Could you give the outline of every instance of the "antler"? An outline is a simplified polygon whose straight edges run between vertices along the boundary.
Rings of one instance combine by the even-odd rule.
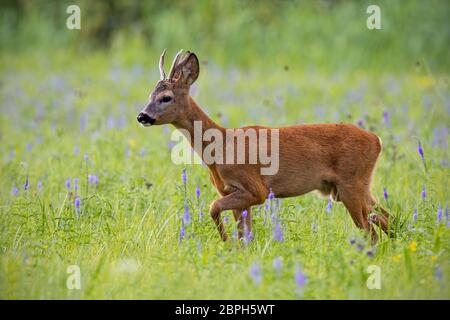
[[[166,51],[166,49],[165,48],[160,57],[159,66],[160,75],[160,79],[163,80],[165,79],[164,64],[164,58]]]
[[[171,79],[173,77],[175,70],[175,68],[179,61],[181,53],[182,53],[183,49],[181,49],[176,55],[172,63],[172,64],[171,68],[169,72],[169,76],[168,79]]]

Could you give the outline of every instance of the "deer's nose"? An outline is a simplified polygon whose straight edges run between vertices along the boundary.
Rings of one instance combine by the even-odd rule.
[[[154,124],[156,120],[145,113],[141,112],[137,117],[137,121],[142,124],[145,125],[150,125]]]

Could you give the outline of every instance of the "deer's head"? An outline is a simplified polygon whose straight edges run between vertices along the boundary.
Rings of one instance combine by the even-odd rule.
[[[149,100],[145,108],[141,111],[137,117],[138,122],[145,126],[158,125],[172,123],[176,122],[183,117],[184,109],[187,105],[189,94],[189,88],[196,80],[199,74],[199,63],[195,54],[188,51],[184,53],[178,52],[173,61],[171,68],[167,77],[164,71],[164,63],[165,49],[160,57],[159,65],[160,75],[160,79],[157,83],[154,89],[149,96]]]

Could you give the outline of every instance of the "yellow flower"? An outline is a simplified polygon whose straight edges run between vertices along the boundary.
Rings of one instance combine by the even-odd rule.
[[[414,239],[409,245],[408,247],[410,251],[415,252],[417,248],[417,243]]]
[[[436,261],[438,257],[436,255],[432,255],[434,256],[431,256],[431,261],[434,262]]]
[[[130,148],[131,149],[135,149],[135,148],[137,144],[136,140],[132,139],[130,139],[128,140],[128,144]]]
[[[431,86],[434,85],[435,82],[433,77],[429,76],[421,76],[423,77],[419,77],[418,81],[420,86],[426,88]]]
[[[401,259],[402,255],[400,254],[393,256],[392,258],[394,262],[398,263]]]

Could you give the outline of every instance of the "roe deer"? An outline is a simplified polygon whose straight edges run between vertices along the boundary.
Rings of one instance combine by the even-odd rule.
[[[251,231],[251,206],[264,203],[271,189],[275,197],[291,197],[317,190],[324,195],[330,195],[333,200],[343,202],[356,226],[370,233],[373,241],[377,241],[377,234],[373,227],[373,223],[377,224],[384,232],[388,233],[390,214],[377,205],[370,189],[373,171],[381,150],[381,139],[374,134],[349,124],[313,124],[309,125],[296,125],[278,128],[251,126],[240,128],[245,132],[250,129],[279,130],[279,165],[278,172],[273,175],[264,175],[260,174],[261,163],[247,164],[212,163],[207,164],[211,180],[221,197],[213,202],[210,207],[210,213],[223,241],[227,240],[221,217],[221,211],[232,210],[238,225],[238,237],[242,238],[244,229]],[[226,130],[238,130],[223,128],[210,119],[200,108],[189,94],[190,87],[199,76],[199,63],[195,54],[188,51],[184,53],[178,51],[167,78],[164,72],[164,51],[159,59],[160,78],[149,98],[148,104],[136,119],[144,126],[170,124],[190,134],[185,136],[202,159],[207,142],[202,141],[200,148],[195,148],[193,140],[195,121],[201,121],[203,131],[214,128],[224,135]],[[370,215],[378,207],[381,214]],[[242,217],[243,210],[248,212]]]

